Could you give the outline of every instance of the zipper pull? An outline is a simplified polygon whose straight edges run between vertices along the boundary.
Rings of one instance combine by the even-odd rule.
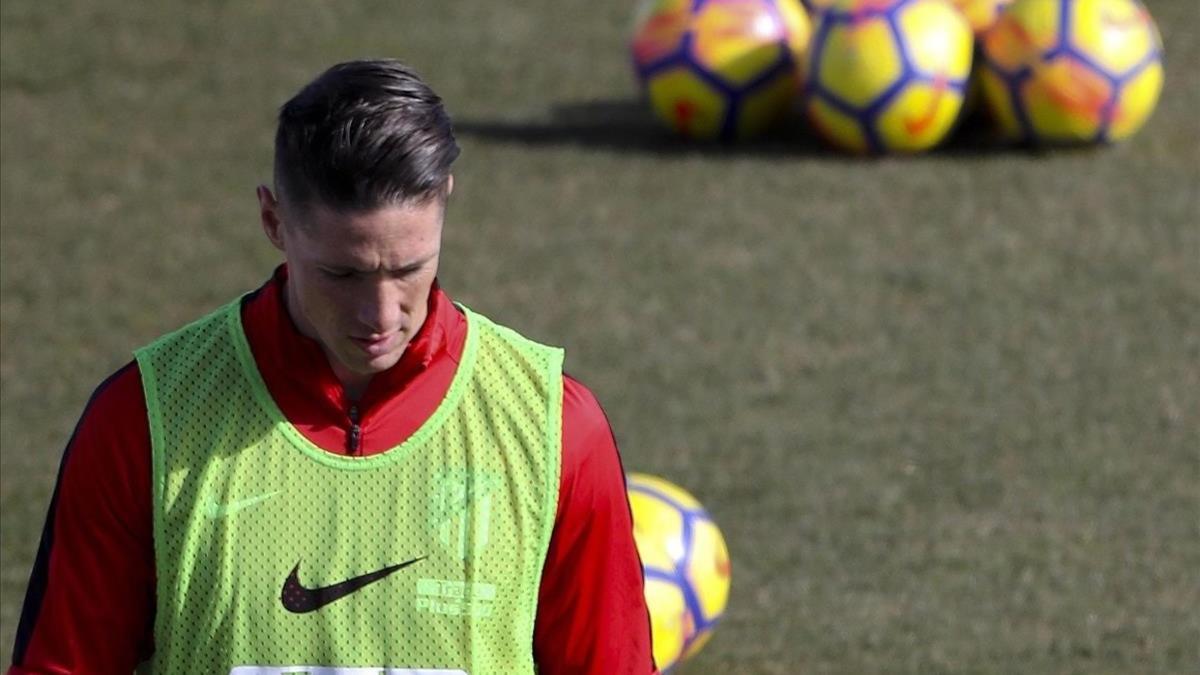
[[[361,428],[359,425],[359,415],[357,406],[351,406],[348,412],[351,424],[347,439],[347,453],[352,455],[358,453],[361,437]]]

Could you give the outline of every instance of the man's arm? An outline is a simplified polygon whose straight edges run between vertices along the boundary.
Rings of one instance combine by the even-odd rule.
[[[534,638],[535,659],[542,675],[645,675],[654,671],[651,649],[650,624],[644,598],[642,569],[632,534],[632,524],[622,465],[608,421],[591,391],[567,375],[564,380],[562,477],[557,516],[542,576]]]
[[[155,588],[150,481],[150,440],[139,371],[132,362],[100,385],[90,400],[65,451],[30,580],[15,641],[9,675],[40,674],[129,673],[151,653]]]

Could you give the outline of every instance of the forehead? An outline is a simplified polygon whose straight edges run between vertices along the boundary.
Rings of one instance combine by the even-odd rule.
[[[388,205],[368,210],[346,211],[335,210],[321,204],[312,204],[289,209],[284,218],[297,226],[292,228],[299,239],[312,246],[319,247],[329,254],[343,253],[350,256],[363,251],[376,253],[385,250],[398,254],[417,254],[435,251],[439,244],[444,213],[444,205],[441,200],[434,199],[429,201]]]

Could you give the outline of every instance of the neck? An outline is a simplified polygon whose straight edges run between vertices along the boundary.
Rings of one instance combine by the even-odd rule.
[[[345,369],[326,351],[326,357],[335,375],[342,384],[345,400],[353,404],[361,400],[370,382],[372,376],[352,372]]]

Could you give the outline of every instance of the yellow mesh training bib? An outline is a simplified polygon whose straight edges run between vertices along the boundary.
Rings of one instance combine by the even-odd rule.
[[[446,396],[430,419],[403,444],[368,458],[333,455],[311,444],[284,418],[261,380],[242,328],[238,301],[136,352],[144,388],[152,438],[157,605],[154,657],[141,670],[152,673],[265,675],[270,674],[533,673],[532,638],[540,578],[557,506],[561,455],[562,351],[536,344],[467,310],[468,334],[462,359]]]

